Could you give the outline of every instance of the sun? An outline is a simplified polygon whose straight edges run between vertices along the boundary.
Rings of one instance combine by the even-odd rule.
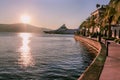
[[[20,19],[22,23],[27,24],[29,24],[31,20],[30,16],[26,15],[22,15]]]

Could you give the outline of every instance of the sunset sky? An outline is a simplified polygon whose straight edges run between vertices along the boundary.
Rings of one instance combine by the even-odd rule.
[[[17,23],[21,23],[20,17],[23,15],[26,15],[30,17],[31,19],[30,24],[40,27],[50,28],[51,29],[55,29],[59,27],[63,24],[67,24],[65,25],[69,28],[78,28],[78,27],[82,21],[86,19],[89,15],[90,17],[90,13],[96,9],[96,5],[97,3],[102,4],[106,4],[110,1],[108,0],[0,0],[0,24],[8,24]]]

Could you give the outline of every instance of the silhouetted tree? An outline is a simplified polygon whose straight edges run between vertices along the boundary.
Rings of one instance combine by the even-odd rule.
[[[96,8],[99,8],[100,6],[100,4],[96,4]]]

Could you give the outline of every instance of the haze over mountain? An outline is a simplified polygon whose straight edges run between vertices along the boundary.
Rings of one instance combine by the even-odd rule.
[[[0,24],[0,32],[26,32],[39,33],[43,33],[43,31],[46,31],[47,29],[47,31],[51,29],[43,28],[42,28],[28,24],[18,23],[14,24]]]

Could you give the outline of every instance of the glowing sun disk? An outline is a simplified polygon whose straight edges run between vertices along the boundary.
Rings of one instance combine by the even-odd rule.
[[[26,24],[29,23],[30,23],[30,16],[26,15],[22,15],[24,16],[21,16],[21,22]]]

